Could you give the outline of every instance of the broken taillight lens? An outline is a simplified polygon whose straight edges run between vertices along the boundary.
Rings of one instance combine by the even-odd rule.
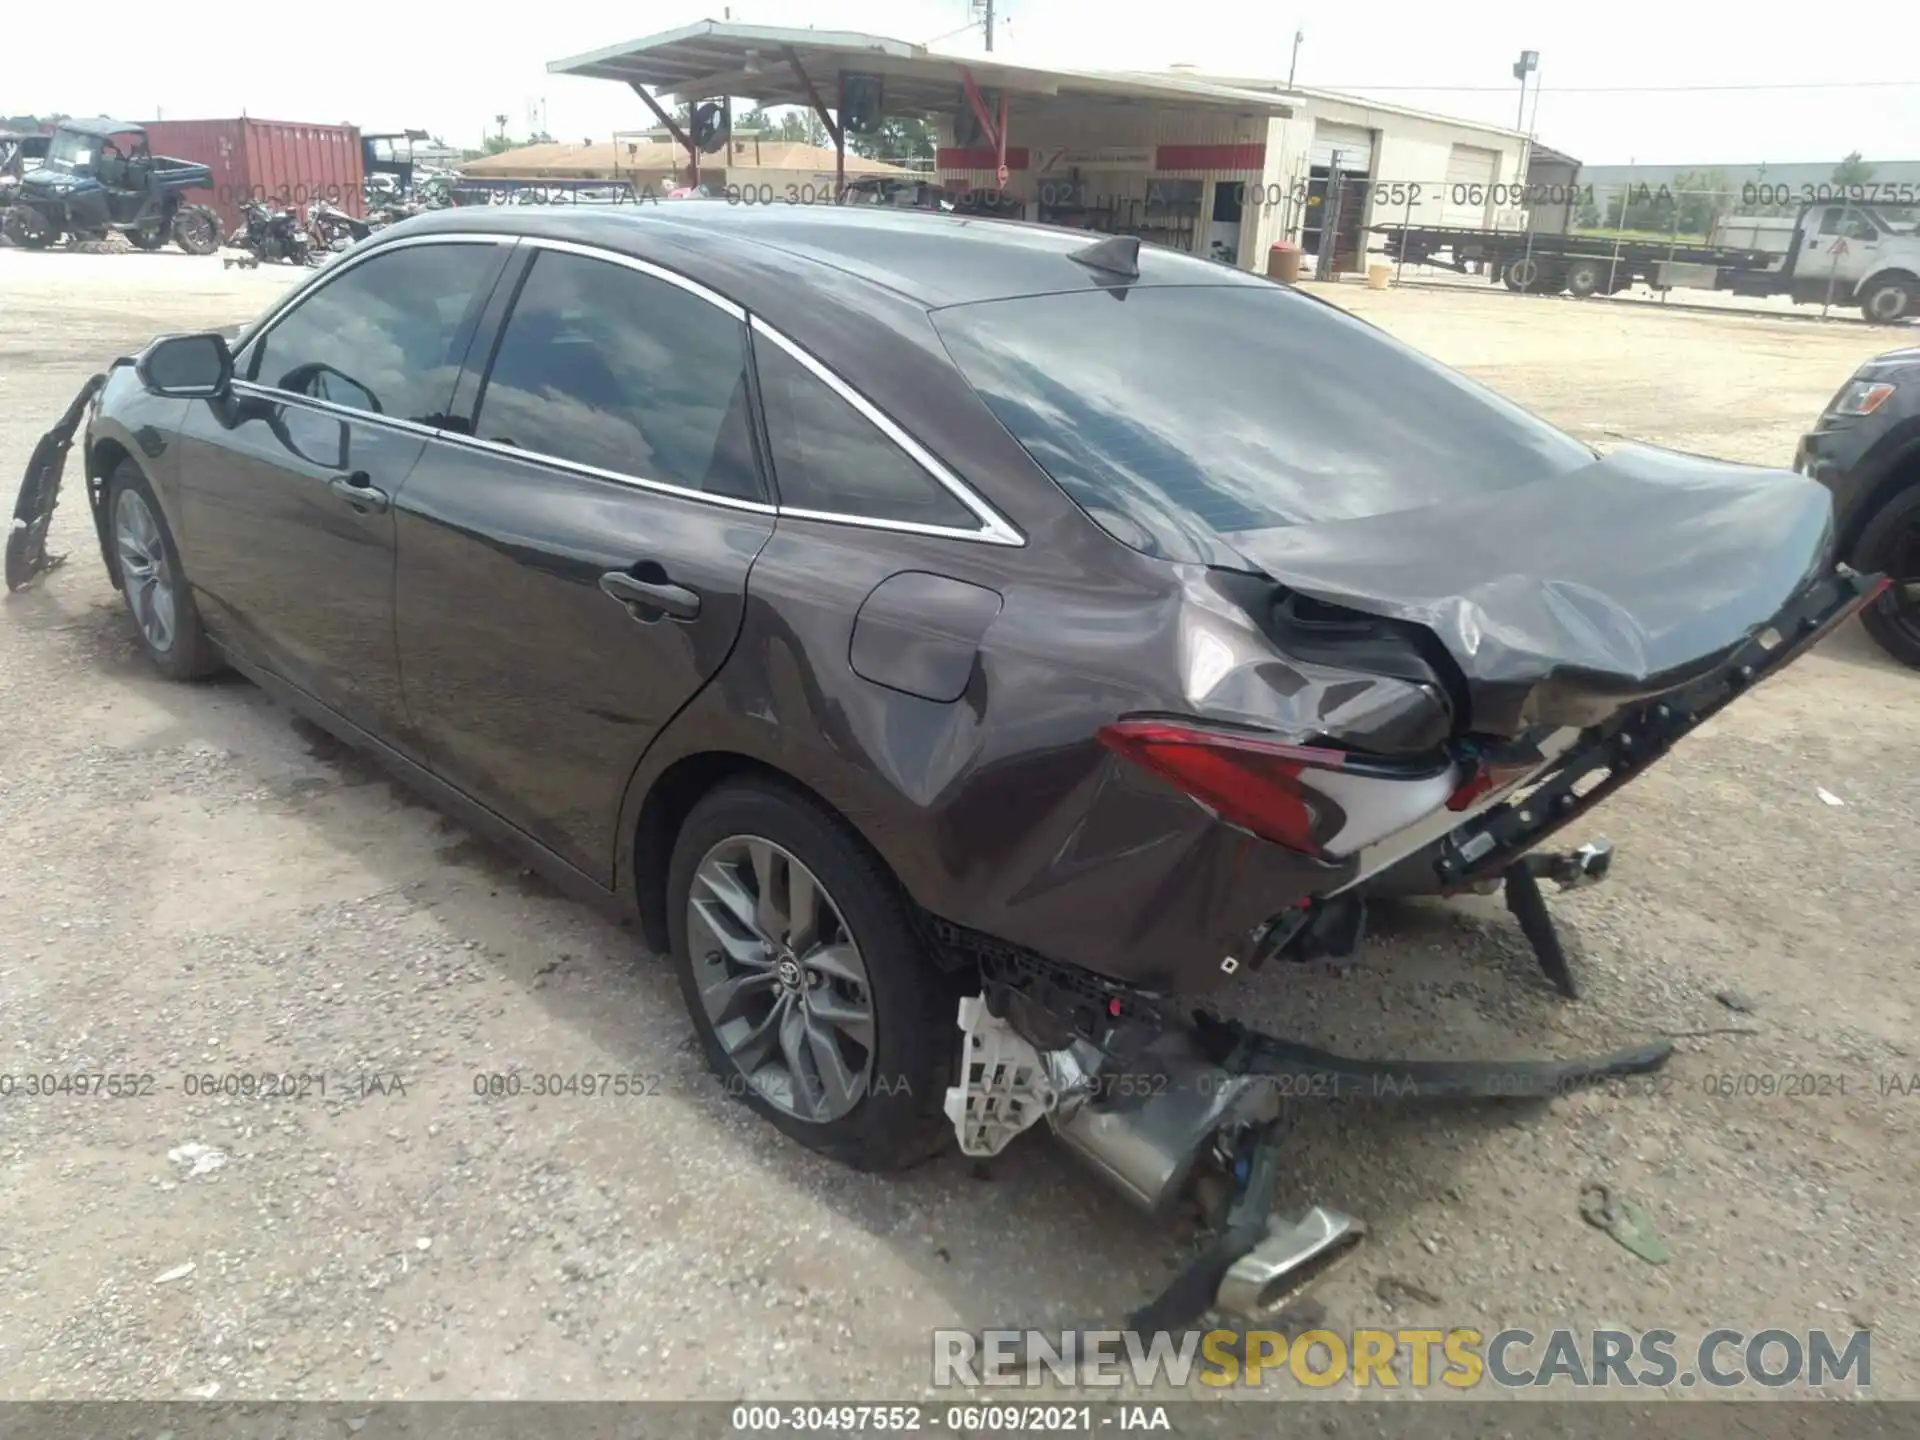
[[[1339,770],[1348,758],[1339,751],[1297,745],[1175,722],[1138,720],[1112,723],[1098,730],[1098,739],[1117,753],[1165,779],[1219,815],[1224,820],[1272,842],[1316,858],[1326,859],[1325,843],[1340,830],[1346,818],[1339,805],[1302,782],[1304,772]]]

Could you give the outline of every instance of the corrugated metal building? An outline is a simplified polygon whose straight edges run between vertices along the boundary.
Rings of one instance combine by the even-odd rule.
[[[212,120],[159,120],[144,122],[152,152],[207,165],[212,172],[212,193],[191,196],[197,202],[211,204],[221,218],[223,235],[241,224],[241,204],[249,198],[264,199],[289,208],[302,208],[312,200],[325,200],[355,215],[362,214],[362,153],[358,129],[352,126],[239,118]]]

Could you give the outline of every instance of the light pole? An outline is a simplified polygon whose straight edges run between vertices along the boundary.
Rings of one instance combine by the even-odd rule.
[[[1522,52],[1512,69],[1512,73],[1520,82],[1519,107],[1516,120],[1516,130],[1525,130],[1525,110],[1527,83],[1527,76],[1538,69],[1539,53],[1529,50]]]
[[[1304,38],[1303,29],[1296,29],[1293,44],[1289,70],[1288,88],[1290,92],[1293,87],[1299,50]]]

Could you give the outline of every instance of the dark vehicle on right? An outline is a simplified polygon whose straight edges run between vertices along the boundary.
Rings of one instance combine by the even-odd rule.
[[[1836,531],[1842,556],[1859,568],[1886,574],[1893,584],[1861,616],[1868,633],[1893,657],[1920,670],[1920,346],[1887,352],[1864,363],[1836,393],[1811,430],[1800,440],[1794,468],[1827,486],[1834,496]]]
[[[185,201],[188,192],[211,187],[211,172],[206,165],[151,154],[144,127],[134,123],[103,118],[61,121],[39,165],[23,175],[0,222],[0,230],[14,245],[31,249],[48,248],[65,236],[74,244],[103,240],[112,232],[123,233],[135,248],[157,251],[171,239],[189,254],[206,255],[218,248],[220,236],[218,217],[210,207]]]

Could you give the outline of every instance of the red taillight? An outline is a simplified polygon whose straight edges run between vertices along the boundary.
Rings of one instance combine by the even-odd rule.
[[[1537,759],[1517,764],[1491,763],[1482,759],[1472,773],[1454,792],[1447,801],[1447,809],[1456,812],[1466,810],[1485,795],[1507,789],[1537,768],[1541,762]]]
[[[1345,818],[1339,806],[1300,781],[1304,770],[1339,770],[1348,758],[1340,751],[1292,745],[1255,737],[1161,721],[1121,721],[1100,728],[1097,738],[1117,753],[1155,773],[1234,824],[1272,842],[1323,859],[1325,842],[1338,832]]]

